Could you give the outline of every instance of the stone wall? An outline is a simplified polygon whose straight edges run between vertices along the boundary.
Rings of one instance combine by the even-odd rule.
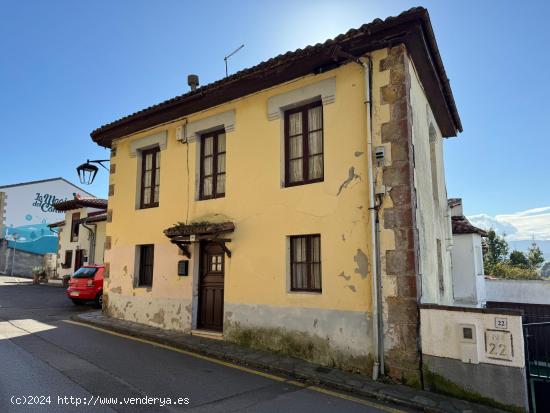
[[[410,79],[406,49],[402,44],[388,50],[386,57],[380,60],[377,70],[381,78],[389,72],[389,82],[382,85],[379,90],[373,90],[379,94],[381,112],[385,105],[389,118],[381,118],[379,138],[381,144],[385,146],[390,155],[382,169],[382,178],[380,184],[386,185],[386,195],[380,212],[381,228],[382,261],[384,328],[385,370],[390,376],[411,385],[420,386],[420,363],[418,333],[418,319],[417,236],[414,212],[416,208],[413,177],[414,172],[412,142],[412,110],[409,99]]]

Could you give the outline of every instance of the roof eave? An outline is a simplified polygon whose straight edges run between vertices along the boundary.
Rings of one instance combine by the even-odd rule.
[[[365,26],[363,30],[357,30],[357,34],[348,32],[341,40],[337,38],[313,49],[293,52],[286,59],[282,56],[275,66],[268,67],[266,62],[259,64],[256,70],[234,75],[226,79],[204,86],[195,92],[171,99],[99,128],[91,133],[92,139],[101,146],[110,147],[113,140],[187,116],[191,114],[288,81],[317,72],[319,68],[333,63],[342,64],[347,61],[335,61],[334,55],[330,52],[334,46],[338,46],[347,53],[358,57],[372,51],[405,43],[420,78],[443,136],[451,137],[462,131],[461,121],[439,52],[427,10],[422,8],[418,8],[396,17],[387,19],[381,23],[375,21]]]

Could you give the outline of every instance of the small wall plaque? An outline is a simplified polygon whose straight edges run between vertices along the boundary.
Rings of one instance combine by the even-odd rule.
[[[495,317],[495,328],[498,329],[507,330],[507,318]]]
[[[181,276],[188,276],[188,267],[189,261],[187,260],[182,260],[178,261],[178,275]]]

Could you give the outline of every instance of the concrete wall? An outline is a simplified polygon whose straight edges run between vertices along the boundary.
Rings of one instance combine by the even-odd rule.
[[[522,319],[520,312],[469,308],[423,305],[420,310],[424,381],[428,389],[445,392],[490,403],[498,403],[502,406],[527,409],[528,402],[527,395]],[[464,328],[472,330],[471,337],[464,334]]]
[[[23,251],[16,250],[14,259],[13,255],[14,253],[12,248],[8,248],[6,240],[0,240],[0,273],[4,273],[10,275],[15,275],[29,277],[33,275],[32,271],[34,267],[43,267],[43,255],[35,254]]]
[[[486,289],[487,301],[498,302],[520,303],[531,304],[541,304],[550,305],[550,281],[544,280],[512,280],[498,279],[500,280],[486,279]]]
[[[452,267],[454,296],[455,302],[459,305],[482,307],[486,301],[486,285],[483,268],[481,236],[477,234],[457,234],[453,236],[452,261]]]

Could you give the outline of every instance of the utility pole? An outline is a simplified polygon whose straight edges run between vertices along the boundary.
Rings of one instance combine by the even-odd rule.
[[[17,237],[17,233],[14,233],[13,236],[14,243],[13,250],[12,261],[12,265],[10,275],[13,276],[14,267],[15,259],[16,247]]]

